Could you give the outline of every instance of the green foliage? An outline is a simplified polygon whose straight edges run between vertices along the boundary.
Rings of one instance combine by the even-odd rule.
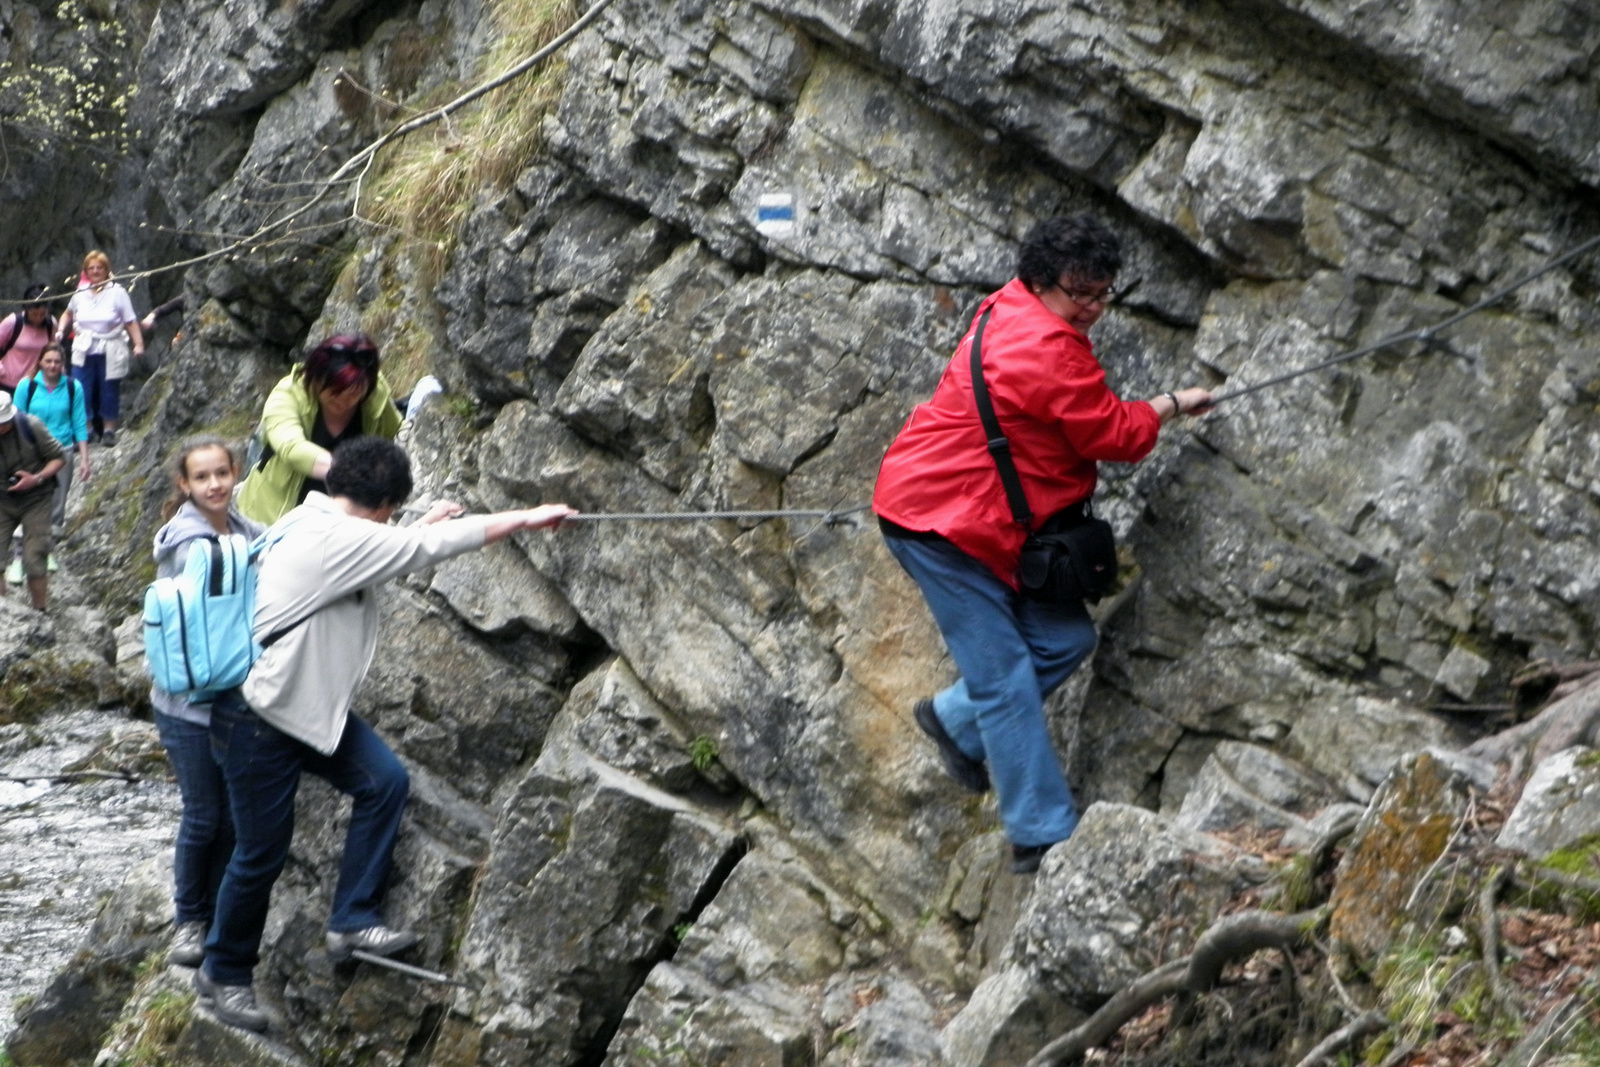
[[[10,69],[0,79],[0,121],[22,133],[24,141],[64,142],[94,149],[92,165],[105,176],[127,147],[127,114],[135,91],[129,69],[135,48],[124,17],[89,0],[61,0],[53,15],[57,25],[33,23],[31,35],[18,34],[12,50]],[[39,54],[38,43],[52,36],[65,44],[61,54],[47,59]]]
[[[704,774],[719,757],[719,750],[715,740],[705,735],[699,735],[691,741],[688,750],[695,770]]]
[[[674,926],[672,930],[672,935],[675,942],[681,944],[686,938],[694,926],[694,922],[682,922]]]
[[[1566,873],[1592,877],[1600,875],[1600,863],[1595,862],[1600,855],[1600,834],[1591,834],[1565,848],[1556,851],[1541,861],[1541,865]]]

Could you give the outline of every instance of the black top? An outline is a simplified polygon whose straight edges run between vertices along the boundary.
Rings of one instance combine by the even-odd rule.
[[[329,431],[319,406],[310,437],[311,442],[331,452],[341,443],[362,436],[363,432],[361,412],[358,410],[343,432],[336,436]],[[314,491],[327,493],[325,481],[308,476],[303,483],[296,503],[303,503],[310,492]]]

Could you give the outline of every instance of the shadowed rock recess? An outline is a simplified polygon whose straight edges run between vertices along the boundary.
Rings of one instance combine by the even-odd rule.
[[[344,810],[318,781],[302,787],[295,852],[275,895],[258,987],[276,1022],[266,1041],[216,1026],[203,1012],[151,1038],[152,1003],[181,1002],[186,972],[123,967],[92,988],[70,970],[145,941],[165,902],[132,882],[66,973],[24,1011],[10,1053],[22,1065],[126,1060],[140,1025],[172,1064],[1013,1066],[1200,933],[1232,896],[1264,878],[1257,859],[1206,833],[1247,823],[1313,841],[1329,808],[1379,819],[1426,804],[1429,860],[1468,806],[1459,768],[1428,762],[1503,724],[1440,707],[1498,705],[1526,661],[1600,656],[1600,367],[1594,356],[1600,260],[1584,258],[1444,335],[1235,401],[1167,436],[1145,464],[1104,467],[1099,506],[1127,546],[1121,594],[1101,605],[1102,647],[1049,710],[1086,820],[1032,881],[1006,873],[994,810],[948,782],[908,709],[953,675],[930,617],[865,515],[850,522],[593,523],[519,539],[406,580],[387,595],[379,653],[358,704],[412,768],[415,789],[389,902],[389,920],[426,934],[411,963],[458,977],[470,990],[329,962],[320,949]],[[459,234],[428,250],[331,198],[296,224],[321,228],[142,283],[137,306],[184,292],[188,321],[131,403],[127,434],[89,487],[65,552],[118,620],[145,582],[164,452],[188,431],[249,432],[265,392],[306,344],[335,329],[367,328],[390,352],[398,393],[429,371],[447,386],[407,433],[422,498],[449,496],[480,510],[559,500],[589,511],[834,508],[867,502],[882,452],[914,404],[930,393],[980,296],[1009,280],[1020,235],[1055,212],[1094,211],[1121,234],[1135,291],[1094,333],[1113,387],[1134,398],[1190,384],[1239,386],[1441,318],[1600,230],[1599,18],[1581,2],[1241,0],[618,0],[562,54],[538,141],[505,182],[474,189]],[[467,0],[142,0],[108,5],[133,42],[115,59],[132,96],[125,153],[41,136],[15,138],[20,105],[0,92],[8,152],[0,281],[9,294],[104,244],[120,268],[176,261],[262,224],[403,114],[458,92],[525,5]],[[0,9],[7,74],[70,55],[61,13],[19,0]],[[758,232],[757,204],[772,193],[794,198],[791,230]],[[1346,918],[1355,956],[1380,950],[1391,928]],[[1366,873],[1398,906],[1415,884]],[[1522,827],[1518,839],[1569,845],[1574,835]]]

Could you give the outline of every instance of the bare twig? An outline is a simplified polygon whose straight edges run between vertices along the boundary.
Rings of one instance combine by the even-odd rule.
[[[1480,939],[1482,946],[1483,963],[1491,994],[1498,1008],[1509,1017],[1516,1017],[1518,1013],[1502,974],[1499,962],[1499,931],[1496,907],[1500,892],[1510,875],[1510,869],[1506,867],[1495,867],[1484,881],[1478,897]]]
[[[1332,1033],[1315,1047],[1298,1063],[1296,1067],[1314,1067],[1329,1060],[1334,1052],[1365,1037],[1383,1031],[1388,1025],[1387,1018],[1376,1012],[1368,1012]]]

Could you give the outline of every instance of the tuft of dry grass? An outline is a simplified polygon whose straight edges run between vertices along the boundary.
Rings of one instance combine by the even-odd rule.
[[[357,209],[367,217],[404,235],[418,266],[435,279],[448,261],[462,225],[479,189],[508,187],[538,147],[542,120],[559,95],[565,65],[555,56],[549,62],[480,99],[461,112],[403,139],[379,155],[370,189]],[[479,75],[486,81],[548,44],[578,17],[573,0],[491,0],[490,9],[500,37],[484,61]],[[438,90],[432,104],[442,103],[465,88],[454,85]]]

